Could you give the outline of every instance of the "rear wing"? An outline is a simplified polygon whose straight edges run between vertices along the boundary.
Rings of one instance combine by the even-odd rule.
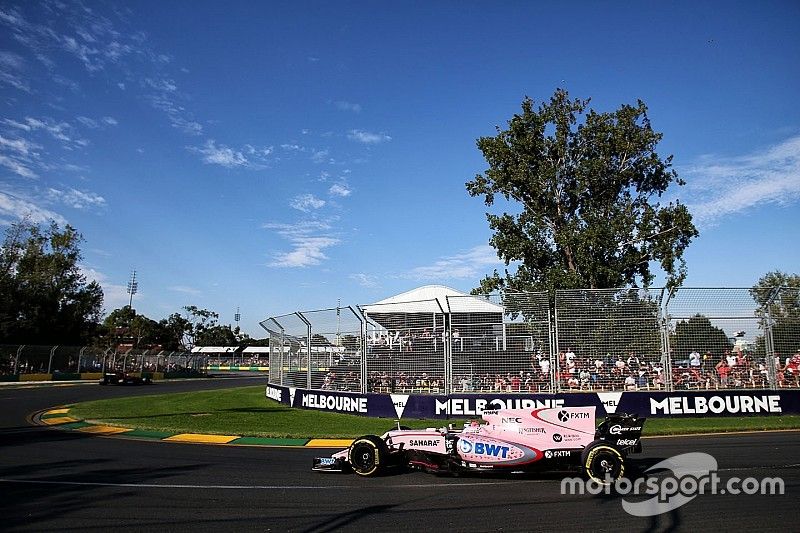
[[[646,418],[633,414],[626,414],[620,413],[608,415],[604,421],[597,427],[595,435],[596,439],[604,440],[618,448],[625,453],[637,453],[641,451],[641,437],[643,428]]]

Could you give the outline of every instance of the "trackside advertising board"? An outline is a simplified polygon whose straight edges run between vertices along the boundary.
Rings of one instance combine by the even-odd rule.
[[[761,416],[775,414],[800,414],[800,391],[748,390],[718,391],[634,392],[615,392],[551,394],[460,394],[441,395],[413,394],[366,394],[332,391],[310,390],[269,384],[266,389],[266,397],[292,407],[327,411],[375,417],[433,419],[480,417],[484,410],[505,409],[530,409],[565,406],[596,406],[598,417],[617,412],[653,417]]]

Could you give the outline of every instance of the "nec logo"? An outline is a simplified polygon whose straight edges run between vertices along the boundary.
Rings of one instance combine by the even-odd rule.
[[[502,418],[501,419],[501,423],[517,424],[522,423],[522,419],[519,417],[504,417]]]
[[[585,412],[575,412],[571,413],[564,410],[559,412],[558,417],[561,422],[567,422],[571,419],[589,419],[589,414]]]

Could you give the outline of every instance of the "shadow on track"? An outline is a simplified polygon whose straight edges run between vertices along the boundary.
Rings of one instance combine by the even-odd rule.
[[[6,479],[0,483],[4,490],[3,505],[9,512],[3,514],[3,529],[11,530],[17,527],[37,529],[35,524],[48,522],[87,506],[90,501],[93,506],[114,506],[116,501],[136,494],[137,488],[123,485],[148,483],[204,468],[204,465],[188,465],[179,467],[155,468],[132,468],[116,466],[116,462],[108,460],[81,459],[41,463],[0,469],[0,478]],[[120,487],[108,487],[115,484]]]
[[[76,441],[92,437],[88,434],[72,431],[57,430],[43,426],[20,426],[16,427],[4,428],[0,431],[0,447],[13,446],[25,446],[38,443],[55,442]]]

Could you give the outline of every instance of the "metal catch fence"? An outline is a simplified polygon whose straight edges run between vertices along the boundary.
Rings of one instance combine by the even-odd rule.
[[[270,334],[270,383],[314,389],[393,393],[468,393],[472,392],[535,393],[580,391],[703,390],[742,388],[797,388],[800,371],[800,296],[797,289],[783,288],[762,289],[645,289],[569,290],[546,293],[502,293],[485,296],[449,295],[417,301],[386,301],[375,304],[298,312],[272,317],[260,323]]]
[[[90,374],[115,371],[132,372],[203,372],[207,365],[207,357],[201,354],[173,351],[130,349],[106,349],[84,346],[0,345],[0,376],[29,376],[37,375],[79,379],[79,374]]]

